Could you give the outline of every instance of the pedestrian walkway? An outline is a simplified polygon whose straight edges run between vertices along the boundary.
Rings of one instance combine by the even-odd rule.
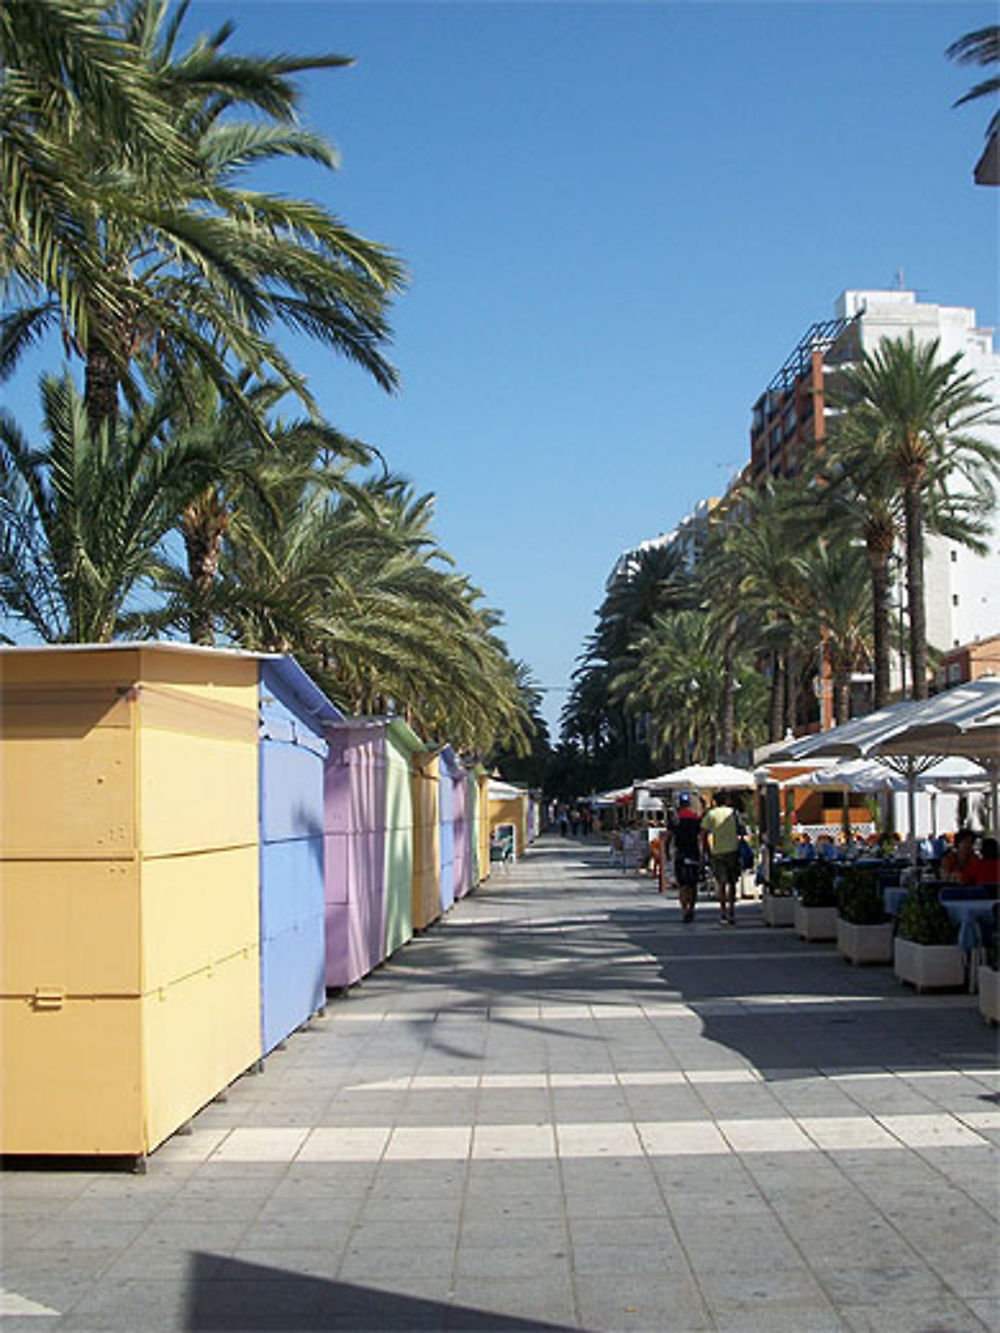
[[[4,1332],[50,1330],[592,1330],[944,1333],[1000,1328],[1000,1267],[997,1250],[1000,1090],[995,1039],[965,995],[915,996],[883,969],[853,969],[831,950],[763,927],[756,903],[739,904],[737,927],[720,927],[708,902],[692,925],[682,925],[674,898],[656,895],[649,879],[610,868],[604,851],[558,839],[543,839],[521,864],[498,870],[486,885],[274,1055],[151,1157],[145,1177],[84,1170],[6,1171],[3,1181]]]

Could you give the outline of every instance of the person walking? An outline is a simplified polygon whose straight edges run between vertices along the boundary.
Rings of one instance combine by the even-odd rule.
[[[688,923],[694,919],[701,859],[700,836],[701,820],[691,807],[691,795],[683,790],[679,795],[677,815],[670,828],[670,834],[674,855],[674,867],[683,922]]]
[[[735,907],[736,887],[739,876],[739,820],[726,792],[717,792],[712,806],[703,816],[701,822],[701,840],[703,853],[710,856],[713,876],[717,886],[721,924],[735,924]]]

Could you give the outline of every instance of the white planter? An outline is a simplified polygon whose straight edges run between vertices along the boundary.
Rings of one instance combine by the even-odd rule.
[[[837,939],[838,910],[835,906],[823,907],[805,907],[800,900],[796,899],[794,909],[794,925],[796,933],[803,939],[811,941],[831,941]]]
[[[855,924],[838,917],[837,926],[837,942],[839,951],[845,960],[857,965],[887,963],[892,962],[894,957],[893,940],[894,927],[891,921],[878,924]]]
[[[965,981],[965,962],[963,950],[956,944],[938,945],[922,945],[898,936],[894,940],[894,971],[898,978],[915,986],[918,992],[929,989],[962,987]]]
[[[790,895],[774,895],[764,891],[761,899],[763,918],[766,925],[773,927],[791,926],[794,922],[794,910],[795,898]]]
[[[985,1020],[989,1025],[994,1026],[1000,1023],[1000,971],[981,964],[978,970],[978,1003],[980,1012]]]

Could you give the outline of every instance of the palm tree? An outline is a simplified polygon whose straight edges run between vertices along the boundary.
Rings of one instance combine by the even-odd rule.
[[[0,283],[17,304],[0,325],[0,372],[10,373],[21,352],[47,330],[59,325],[68,348],[85,359],[87,407],[93,424],[115,414],[120,386],[133,404],[139,396],[133,367],[140,352],[176,371],[193,359],[227,394],[240,398],[233,364],[276,374],[308,399],[304,383],[270,339],[278,324],[308,333],[358,363],[385,388],[394,387],[395,372],[381,351],[388,340],[387,304],[404,280],[401,264],[387,249],[357,236],[319,205],[240,187],[239,174],[254,163],[288,157],[332,168],[336,157],[327,142],[294,123],[298,97],[292,74],[346,64],[343,56],[253,58],[232,56],[223,49],[233,30],[228,24],[181,55],[176,48],[187,0],[172,15],[166,0],[127,0],[119,23],[105,10],[105,31],[127,68],[140,70],[143,90],[152,89],[160,118],[171,121],[185,154],[150,152],[148,138],[125,142],[117,125],[66,113],[60,97],[25,99],[4,116],[48,148],[51,175],[70,162],[41,228],[32,214],[32,195],[19,204],[20,228],[1,253]],[[35,47],[24,42],[6,72],[4,89],[38,85],[46,69]]]
[[[717,652],[721,660],[730,634],[736,636],[733,646],[767,658],[770,685],[769,740],[779,740],[788,725],[794,725],[798,690],[797,651],[802,638],[795,620],[799,577],[793,557],[802,534],[796,525],[801,487],[793,481],[773,480],[760,490],[745,487],[734,497],[725,526],[715,530],[700,572],[701,599],[716,633]]]
[[[805,621],[810,640],[821,643],[823,654],[829,664],[833,688],[834,720],[838,725],[850,719],[850,677],[853,672],[868,665],[872,650],[872,609],[871,586],[866,576],[868,564],[865,552],[847,542],[820,535],[793,557],[800,580],[796,596],[799,621]]]
[[[213,644],[216,630],[211,609],[225,538],[241,520],[241,509],[248,494],[254,496],[258,504],[279,510],[284,494],[297,495],[296,488],[308,482],[357,496],[359,492],[346,476],[350,466],[371,464],[373,451],[359,441],[348,438],[325,423],[311,418],[285,419],[272,413],[286,395],[286,386],[278,380],[254,380],[246,371],[238,377],[242,403],[225,399],[207,376],[194,365],[185,376],[183,393],[171,388],[172,380],[158,376],[152,380],[165,401],[173,402],[167,434],[173,439],[183,439],[213,460],[213,478],[185,508],[178,524],[186,555],[187,592],[181,593],[177,571],[170,578],[172,590],[186,601],[188,613],[186,629],[192,643]],[[257,430],[247,429],[247,410],[259,423]]]
[[[727,662],[720,652],[716,628],[700,610],[685,610],[655,615],[652,624],[637,637],[629,665],[616,674],[611,685],[611,697],[624,699],[629,709],[649,712],[653,757],[663,762],[713,761],[718,756],[726,688]],[[734,742],[756,739],[763,708],[763,691],[748,659],[733,659],[732,666],[740,688],[735,692],[740,701],[733,730]]]
[[[6,614],[25,625],[46,642],[106,642],[128,627],[130,604],[155,571],[159,547],[186,504],[205,485],[212,461],[185,440],[153,446],[165,423],[166,406],[156,403],[128,420],[91,431],[81,397],[67,372],[62,377],[46,376],[40,381],[46,444],[33,448],[8,412],[0,411],[0,600]]]
[[[104,0],[8,0],[0,9],[0,274],[14,286],[23,268],[29,268],[32,282],[55,292],[77,261],[82,235],[66,224],[68,209],[84,212],[94,184],[86,162],[70,150],[69,138],[73,132],[112,144],[122,160],[156,157],[169,167],[190,169],[194,165],[155,87],[151,71],[138,62],[106,25],[108,7]],[[6,337],[16,348],[31,311],[16,311],[5,326]],[[64,294],[76,322],[84,329],[86,316],[71,289]],[[127,195],[119,201],[124,209],[131,203]]]
[[[972,515],[989,513],[995,503],[993,480],[1000,472],[1000,451],[977,433],[997,421],[994,402],[969,371],[961,371],[961,353],[940,360],[938,339],[918,345],[911,332],[906,339],[886,339],[855,363],[841,368],[831,388],[831,401],[849,412],[851,436],[867,441],[872,466],[881,468],[894,479],[902,503],[911,665],[914,698],[927,698],[927,656],[924,584],[924,517],[928,494],[951,490],[959,483],[969,486],[963,501]]]
[[[483,755],[500,742],[519,752],[529,747],[531,726],[526,699],[513,662],[495,633],[497,619],[435,543],[429,525],[433,497],[413,495],[404,482],[390,475],[351,483],[335,467],[333,480],[320,468],[286,468],[284,455],[272,478],[246,485],[223,527],[217,568],[204,588],[194,588],[188,569],[175,563],[160,568],[157,586],[168,597],[164,609],[148,618],[148,627],[186,626],[196,612],[228,640],[254,650],[292,652],[340,705],[354,714],[395,712],[407,717],[424,737]]]
[[[1000,64],[1000,24],[994,24],[965,34],[947,48],[946,55],[962,64],[973,64],[984,66]],[[956,107],[985,97],[995,100],[1000,92],[1000,75],[994,74],[977,84],[954,103]],[[986,135],[987,140],[1000,131],[1000,109],[994,111],[987,126]]]
[[[622,696],[613,699],[608,691],[613,678],[634,663],[633,644],[642,629],[650,626],[657,614],[692,605],[694,583],[676,546],[660,545],[642,548],[618,567],[607,584],[594,633],[587,640],[561,720],[563,740],[582,746],[584,754],[595,759],[607,754],[611,766],[596,769],[605,787],[649,770],[649,753],[643,738],[646,724],[642,713],[625,707]]]
[[[889,700],[890,678],[890,607],[891,562],[903,524],[901,496],[894,476],[882,466],[866,435],[858,432],[858,423],[848,414],[833,417],[822,445],[814,447],[804,459],[799,474],[812,479],[804,495],[803,515],[810,529],[843,543],[861,543],[865,552],[870,589],[873,686],[873,707],[882,708]]]

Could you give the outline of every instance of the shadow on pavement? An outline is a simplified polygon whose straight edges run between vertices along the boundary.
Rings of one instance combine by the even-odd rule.
[[[832,945],[803,942],[789,930],[766,929],[754,913],[734,929],[717,927],[711,907],[693,929],[665,923],[651,930],[648,912],[612,911],[609,924],[655,957],[661,982],[701,1017],[704,1036],[739,1053],[770,1079],[799,1077],[805,1069],[834,1073],[916,1069],[994,1068],[996,1059],[996,1037],[980,1020],[973,1006],[954,996],[917,996],[899,983],[889,967],[857,968],[845,963]]]
[[[186,1333],[214,1333],[225,1329],[247,1333],[321,1333],[406,1333],[439,1330],[443,1333],[531,1333],[570,1333],[566,1326],[519,1318],[380,1290],[200,1253],[192,1254],[185,1328]]]

